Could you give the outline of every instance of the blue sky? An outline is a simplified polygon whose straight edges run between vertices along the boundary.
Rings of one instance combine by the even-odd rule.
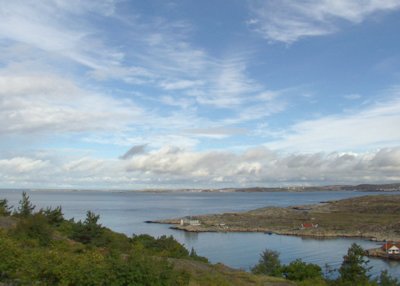
[[[400,55],[400,0],[328,1],[305,0],[227,1],[135,1],[121,0],[93,1],[66,0],[40,1],[4,1],[0,4],[0,187],[136,189],[151,188],[212,188],[236,186],[270,186],[400,182]]]

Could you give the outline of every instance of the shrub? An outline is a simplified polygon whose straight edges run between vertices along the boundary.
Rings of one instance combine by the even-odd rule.
[[[4,199],[0,200],[0,216],[9,216],[11,213],[12,206],[10,206],[8,205],[8,201],[7,199]]]
[[[54,209],[50,208],[52,207],[48,207],[44,210],[41,210],[41,214],[42,212],[46,217],[47,218],[49,223],[54,226],[60,226],[63,221],[64,221],[64,217],[63,215],[61,206],[58,206]]]
[[[279,257],[279,252],[267,249],[266,248],[260,256],[260,258],[258,264],[254,266],[251,270],[252,273],[257,274],[263,274],[271,276],[282,276],[282,270],[281,263]]]
[[[171,236],[168,237],[164,235],[158,238],[157,239],[148,235],[141,235],[135,236],[132,240],[133,244],[137,247],[142,247],[146,250],[154,254],[166,257],[179,258],[185,258],[189,257],[189,252],[183,245],[178,242]]]
[[[310,263],[303,262],[301,259],[296,259],[296,260],[292,262],[288,265],[284,266],[282,270],[285,277],[290,280],[301,281],[307,280],[310,279],[322,279],[322,271],[320,267],[318,265]]]
[[[194,248],[192,247],[190,252],[189,257],[194,260],[206,263],[209,263],[208,259],[205,257],[197,255],[197,254]]]
[[[23,239],[34,239],[38,241],[40,245],[45,246],[49,244],[51,240],[52,234],[52,230],[48,223],[47,218],[42,214],[38,213],[38,214],[33,215],[24,219],[19,220],[14,231],[13,232],[18,238]]]
[[[379,279],[379,285],[382,286],[400,286],[400,283],[397,278],[394,278],[389,275],[387,271],[388,270],[385,270],[381,272]]]
[[[0,230],[0,281],[7,281],[13,278],[15,273],[19,266],[19,258],[22,253],[20,248],[15,241],[8,237]]]
[[[83,223],[80,221],[75,224],[72,231],[71,238],[82,243],[87,244],[92,244],[96,246],[102,246],[107,243],[104,239],[103,235],[104,231],[103,227],[98,222],[100,216],[88,210],[85,221]]]

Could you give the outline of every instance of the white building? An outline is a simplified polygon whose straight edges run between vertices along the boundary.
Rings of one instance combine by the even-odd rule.
[[[393,245],[393,246],[388,249],[387,248],[387,253],[390,254],[398,254],[400,253],[400,249],[395,245]]]
[[[197,219],[193,219],[190,217],[186,217],[180,220],[180,225],[184,225],[197,226],[201,225],[200,221]]]
[[[383,245],[382,248],[387,254],[395,255],[399,255],[400,253],[400,243],[398,243],[388,242]]]

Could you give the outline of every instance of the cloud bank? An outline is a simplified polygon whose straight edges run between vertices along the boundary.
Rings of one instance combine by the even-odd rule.
[[[327,0],[306,0],[302,1],[292,0],[274,0],[270,1],[258,1],[253,7],[253,17],[249,22],[266,40],[282,42],[289,44],[306,37],[320,36],[330,34],[339,30],[342,22],[346,22],[354,24],[359,24],[372,15],[383,12],[389,12],[400,8],[400,3],[396,0],[367,0],[363,1],[351,0],[337,0],[333,1]]]
[[[49,158],[37,158],[19,157],[0,160],[0,179],[11,187],[15,184],[39,187],[78,187],[84,184],[94,187],[107,188],[140,188],[149,188],[153,187],[164,188],[187,188],[249,186],[256,186],[265,185],[270,186],[344,184],[395,182],[400,181],[400,147],[387,148],[361,153],[337,153],[339,152],[306,154],[300,153],[284,154],[262,147],[248,149],[238,153],[226,151],[214,151],[196,152],[173,147],[164,147],[147,153],[141,153],[124,160],[102,159],[87,157],[60,161]]]

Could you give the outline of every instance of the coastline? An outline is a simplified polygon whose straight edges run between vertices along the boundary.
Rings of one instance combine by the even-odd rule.
[[[361,238],[374,241],[400,241],[400,214],[398,210],[400,205],[400,195],[378,195],[376,196],[367,196],[336,201],[324,202],[319,204],[295,206],[282,208],[276,207],[268,207],[245,212],[202,215],[190,217],[194,220],[199,221],[199,225],[193,225],[189,223],[181,224],[181,218],[154,221],[150,223],[170,224],[172,229],[190,232],[263,232],[268,234],[288,235],[315,238]]]

